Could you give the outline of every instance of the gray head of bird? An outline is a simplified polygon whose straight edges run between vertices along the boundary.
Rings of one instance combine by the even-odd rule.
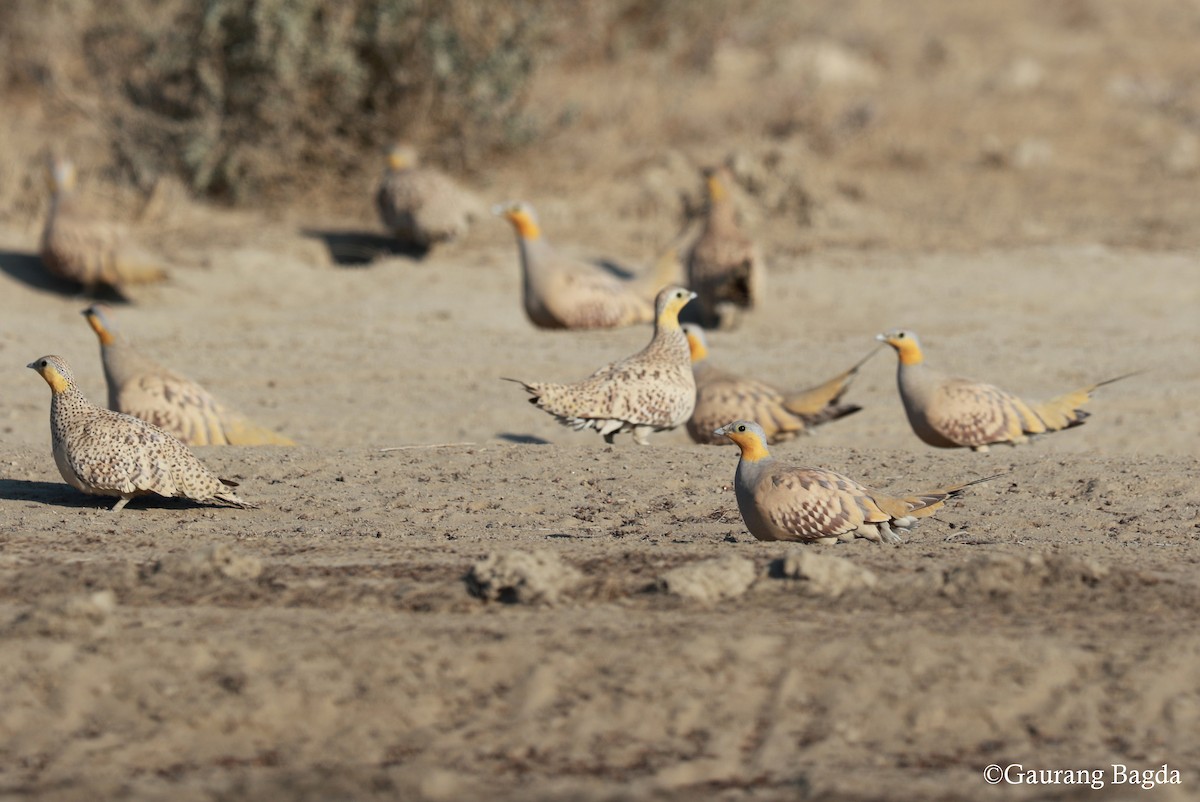
[[[693,365],[703,362],[708,356],[708,348],[705,334],[702,327],[693,323],[687,323],[680,326],[687,338],[691,357],[691,361]]]
[[[48,180],[51,190],[57,193],[65,193],[72,192],[75,188],[77,180],[77,172],[74,164],[71,160],[64,157],[51,156],[48,160],[47,169]]]
[[[494,205],[492,209],[494,215],[502,217],[511,222],[519,237],[525,239],[537,239],[540,235],[540,228],[536,212],[530,203],[523,201],[512,201]]]
[[[65,359],[55,355],[46,355],[35,360],[26,366],[38,372],[51,388],[52,392],[57,393],[67,390],[73,383],[73,374]]]
[[[675,328],[679,328],[678,317],[680,312],[693,298],[697,297],[696,293],[679,286],[668,286],[661,290],[656,297],[656,318],[659,326],[667,325]]]
[[[390,171],[396,172],[417,167],[419,163],[419,154],[415,147],[406,143],[394,143],[387,148],[385,152],[386,163]]]
[[[757,422],[746,420],[738,420],[714,430],[713,435],[727,437],[740,447],[742,459],[748,461],[756,461],[770,456],[767,447],[767,438],[763,429]]]
[[[896,329],[876,336],[877,340],[893,347],[896,351],[900,360],[901,364],[908,365],[918,364],[923,361],[923,355],[917,335],[910,330]]]
[[[102,303],[95,303],[81,311],[102,345],[109,345],[116,341],[118,334],[118,327],[113,317],[111,308]]]

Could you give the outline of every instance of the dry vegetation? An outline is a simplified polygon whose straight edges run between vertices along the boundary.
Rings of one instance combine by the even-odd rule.
[[[193,196],[235,205],[337,209],[359,218],[370,214],[363,191],[377,167],[378,148],[400,137],[417,142],[431,160],[492,186],[559,195],[596,185],[601,200],[624,218],[679,214],[679,195],[693,184],[696,162],[737,155],[750,214],[789,226],[783,247],[793,253],[819,245],[967,248],[1071,241],[1142,247],[1195,246],[1194,183],[1200,168],[1200,104],[1193,45],[1200,13],[1180,2],[1112,3],[1066,0],[981,5],[932,0],[919,4],[683,0],[478,3],[405,0],[215,0],[204,4],[176,0],[12,0],[0,7],[0,94],[9,113],[0,140],[10,158],[0,168],[0,219],[31,228],[44,205],[40,158],[50,146],[76,154],[88,178],[131,215],[161,177],[177,178]]]
[[[108,145],[114,179],[147,188],[163,173],[179,176],[198,194],[237,203],[280,198],[362,162],[364,155],[400,137],[431,143],[434,155],[450,162],[478,162],[482,156],[524,144],[539,135],[524,102],[536,67],[560,60],[576,65],[650,47],[679,55],[679,62],[701,67],[710,59],[721,3],[662,0],[656,3],[426,2],[419,0],[214,0],[210,2],[123,0],[109,3],[90,0],[16,0],[0,9],[0,44],[10,56],[0,67],[0,86],[8,97],[35,97],[54,115],[84,115]],[[708,23],[700,26],[681,24],[681,16]],[[298,163],[319,169],[298,172]]]

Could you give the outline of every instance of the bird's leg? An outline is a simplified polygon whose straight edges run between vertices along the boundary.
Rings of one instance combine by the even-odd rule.
[[[898,544],[903,543],[902,537],[894,532],[888,522],[885,521],[878,524],[879,533],[882,541],[891,544]]]
[[[111,512],[118,512],[124,508],[127,503],[131,500],[131,497],[122,496],[111,509]]]
[[[989,446],[985,444],[986,445],[973,446],[971,449],[977,453],[985,453],[989,451]]]
[[[632,430],[633,440],[638,445],[649,445],[648,435],[651,430],[651,427],[639,426],[635,426]]]
[[[609,444],[613,444],[614,440],[615,432],[610,432],[603,435],[605,442]]]
[[[874,524],[865,523],[858,526],[854,533],[857,536],[877,543],[882,542],[880,532],[879,526]]]

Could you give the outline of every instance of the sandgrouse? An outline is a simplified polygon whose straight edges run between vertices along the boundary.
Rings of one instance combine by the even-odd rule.
[[[87,494],[119,497],[112,510],[119,511],[134,497],[151,493],[166,497],[182,497],[197,501],[221,501],[243,508],[254,507],[231,492],[237,483],[213,475],[182,442],[161,428],[134,417],[98,407],[90,403],[76,387],[70,368],[62,357],[47,355],[27,365],[42,376],[52,390],[50,414],[53,458],[62,476],[70,485]]]
[[[910,331],[895,330],[876,337],[896,349],[899,361],[897,378],[900,396],[912,428],[920,439],[931,446],[947,448],[968,447],[983,453],[992,444],[1007,443],[1013,445],[1026,442],[1029,436],[1052,432],[1081,425],[1089,414],[1081,408],[1096,388],[1126,378],[1129,374],[1093,384],[1039,403],[1031,403],[995,386],[966,379],[946,376],[926,366],[918,337]]]
[[[42,233],[39,254],[48,272],[57,277],[82,284],[85,292],[93,295],[101,285],[120,290],[123,285],[157,281],[166,278],[166,271],[131,241],[121,227],[112,222],[99,219],[83,208],[75,194],[76,174],[74,165],[66,159],[55,159],[50,166],[53,191],[50,211]]]
[[[195,382],[163,367],[136,349],[118,328],[110,308],[103,304],[93,304],[82,312],[99,339],[103,366],[107,384],[109,408],[147,421],[173,434],[186,444],[194,446],[217,445],[295,445],[292,440],[251,421],[239,413],[228,408]]]
[[[907,533],[919,519],[931,515],[941,508],[946,500],[957,497],[968,487],[994,477],[990,477],[931,491],[902,496],[890,496],[868,488],[843,475],[819,468],[793,467],[781,464],[770,455],[762,427],[752,421],[738,420],[717,429],[714,434],[727,437],[740,447],[741,453],[735,476],[735,493],[741,514],[749,532],[759,540],[816,542],[828,544],[860,537],[877,542],[899,543],[903,541],[898,532]]]
[[[408,145],[397,144],[391,147],[386,156],[387,166],[376,192],[376,206],[384,226],[403,244],[424,249],[465,236],[471,224],[483,216],[486,208],[480,199],[445,174],[433,168],[420,165],[416,150]]]
[[[550,329],[592,329],[613,328],[653,321],[656,315],[653,298],[660,289],[678,278],[679,271],[675,252],[671,250],[644,274],[630,278],[623,278],[602,266],[565,256],[556,251],[543,234],[534,208],[526,201],[496,206],[495,212],[511,222],[517,237],[522,273],[522,291],[524,308],[529,319],[536,327]]]
[[[751,308],[763,297],[765,272],[760,251],[739,226],[730,189],[733,180],[731,171],[726,165],[704,171],[708,203],[703,226],[686,259],[688,285],[697,292],[698,322],[706,328],[729,328],[737,323],[742,310]]]
[[[729,374],[712,365],[708,359],[708,344],[703,330],[694,324],[683,324],[683,329],[688,339],[697,389],[696,408],[687,423],[687,430],[693,441],[703,444],[727,445],[731,442],[728,438],[714,435],[714,429],[731,420],[744,418],[760,422],[769,444],[780,442],[811,431],[812,427],[850,415],[861,410],[859,405],[841,403],[841,398],[858,372],[866,357],[853,367],[817,386],[801,392],[785,393],[764,382]]]
[[[656,303],[657,314],[653,338],[643,350],[625,359],[601,368],[584,380],[570,384],[527,383],[516,379],[533,397],[530,401],[553,416],[561,423],[577,430],[594,428],[611,444],[615,434],[631,431],[636,444],[646,445],[648,433],[672,429],[684,423],[691,415],[695,402],[695,382],[691,368],[687,340],[678,323],[679,311],[694,297],[694,293],[678,287],[667,287],[659,293]]]

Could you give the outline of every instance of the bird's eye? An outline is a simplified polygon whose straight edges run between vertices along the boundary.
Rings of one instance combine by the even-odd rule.
[[[44,360],[40,360],[39,367],[43,367],[43,368],[47,366],[47,361],[43,359]]]
[[[906,335],[905,332],[900,332],[896,334],[897,339],[904,339]]]
[[[746,426],[744,425],[739,425],[738,430],[740,432],[745,432],[746,430]]]

